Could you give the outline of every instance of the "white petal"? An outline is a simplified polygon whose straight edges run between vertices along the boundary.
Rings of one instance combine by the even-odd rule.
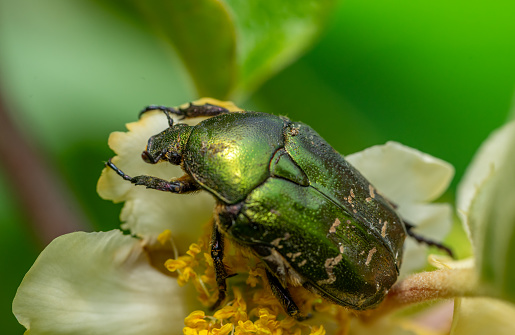
[[[436,241],[442,241],[449,231],[452,224],[452,208],[446,204],[426,204],[442,194],[448,186],[454,173],[454,169],[450,164],[426,154],[395,142],[389,142],[384,145],[375,146],[355,154],[346,156],[347,160],[354,166],[387,198],[400,207],[396,210],[406,222],[416,226],[414,232],[423,237]],[[403,263],[401,270],[401,277],[420,269],[427,263],[427,247],[408,237],[405,245]]]
[[[436,242],[441,242],[449,232],[452,225],[452,207],[448,204],[436,203],[438,204],[421,204],[406,206],[400,208],[400,214],[406,221],[415,223],[416,227],[413,231],[418,235]],[[419,270],[427,264],[427,246],[416,241],[412,238],[408,237],[405,242],[403,264],[401,268],[401,277]]]
[[[452,224],[452,208],[449,204],[439,203],[435,203],[433,204],[413,204],[409,206],[400,207],[399,212],[400,216],[407,221],[416,225],[414,232],[425,237],[436,241],[440,241],[448,234]]]
[[[408,322],[399,320],[399,318],[385,317],[373,321],[375,322],[363,322],[358,319],[360,318],[352,318],[348,327],[349,329],[348,333],[351,335],[369,335],[373,334],[390,335],[415,335],[430,334],[430,332],[423,328],[416,328]]]
[[[513,321],[515,318],[515,308],[512,304],[498,300],[487,298],[463,298],[456,299],[455,308],[455,315],[451,331],[451,335],[467,335],[500,334],[502,335],[515,334],[515,325]]]
[[[91,233],[78,232],[58,237],[43,251],[25,277],[19,288],[13,303],[13,311],[20,323],[30,330],[30,335],[43,334],[167,334],[176,334],[181,333],[184,318],[193,308],[195,294],[187,287],[179,287],[176,279],[161,273],[149,265],[140,241],[116,230],[111,232]]]
[[[135,189],[131,191],[131,195],[127,199],[121,213],[122,227],[136,234],[147,237],[154,237],[166,229],[171,230],[175,242],[180,253],[184,253],[188,248],[190,244],[196,242],[201,234],[206,224],[210,222],[212,216],[214,205],[214,198],[206,192],[201,192],[191,195],[180,195],[162,192],[154,190],[149,190],[142,187],[134,187]]]
[[[507,152],[512,144],[513,136],[515,132],[515,122],[511,122],[500,129],[492,133],[488,138],[481,146],[475,155],[465,174],[457,188],[457,209],[461,219],[466,223],[470,207],[472,200],[476,195],[479,188],[508,157]],[[468,232],[468,227],[465,223],[465,228]]]
[[[142,186],[135,186],[119,176],[110,168],[104,168],[96,189],[102,198],[117,202],[126,201],[120,216],[125,229],[130,229],[132,233],[142,236],[156,236],[166,229],[171,230],[180,252],[185,252],[190,243],[197,241],[199,234],[205,224],[211,219],[214,206],[214,198],[206,192],[199,192],[195,194],[181,195],[149,189]],[[168,163],[148,164],[141,159],[141,153],[144,151],[149,138],[168,127],[167,119],[163,113],[155,111],[147,113],[137,122],[127,124],[127,128],[131,131],[125,133],[119,132],[112,133],[109,139],[109,145],[118,155],[113,158],[113,163],[130,176],[145,175],[153,176],[168,180],[185,175],[180,167]],[[187,122],[195,123],[199,121],[199,118]]]
[[[347,160],[363,174],[385,197],[398,204],[409,202],[429,202],[440,196],[447,188],[454,174],[454,168],[448,163],[424,153],[396,142],[389,142],[384,145],[377,145],[357,153],[346,156]]]
[[[428,250],[426,246],[419,243],[413,239],[408,237],[405,242],[404,247],[404,251],[403,262],[400,271],[399,279],[403,279],[407,276],[414,273],[419,271],[424,268],[427,264]]]
[[[515,253],[515,122],[505,126],[486,141],[485,147],[480,148],[479,160],[474,162],[471,169],[470,176],[466,180],[462,196],[471,196],[465,193],[467,189],[472,193],[471,186],[466,186],[475,182],[479,183],[477,190],[473,195],[466,223],[470,230],[471,238],[481,283],[489,295],[499,297],[515,303],[515,292],[513,288],[515,265],[513,261]],[[493,157],[488,153],[484,152],[489,149],[502,157]]]

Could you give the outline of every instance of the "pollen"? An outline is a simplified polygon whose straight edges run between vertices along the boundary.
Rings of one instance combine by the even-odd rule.
[[[171,241],[172,234],[170,230],[167,229],[160,233],[157,238],[158,242],[162,245],[164,245],[169,241]]]
[[[296,320],[286,315],[282,307],[268,285],[264,267],[256,258],[227,243],[224,258],[229,273],[248,274],[246,281],[239,281],[235,280],[228,283],[227,301],[211,315],[199,310],[192,311],[184,320],[183,334],[200,335],[260,334],[307,335],[322,335],[327,334],[323,326],[313,326]],[[209,234],[207,233],[196,243],[192,243],[184,255],[166,261],[165,266],[169,271],[177,273],[179,286],[193,285],[197,292],[197,297],[207,309],[214,304],[218,296],[218,287],[216,282],[212,259],[209,252]],[[317,296],[301,287],[289,288],[292,295],[298,303],[300,308],[307,313],[311,310],[321,310],[330,311],[336,323],[337,311],[344,308],[323,301]],[[167,241],[171,239],[171,234],[167,232],[162,232],[162,240]],[[294,253],[291,257],[298,257],[301,253]],[[304,265],[307,261],[303,260],[299,266]],[[342,255],[333,260],[338,262]],[[280,240],[288,239],[288,235]]]
[[[326,333],[326,332],[323,326],[317,327],[315,327],[317,326],[313,327],[310,333],[310,335],[325,335]]]
[[[191,256],[194,257],[201,252],[201,250],[199,246],[196,244],[194,243],[190,245],[189,249],[186,253]]]
[[[205,313],[202,311],[195,311],[190,314],[190,315],[186,317],[184,321],[186,326],[192,328],[203,328],[207,322],[206,323],[205,317]]]

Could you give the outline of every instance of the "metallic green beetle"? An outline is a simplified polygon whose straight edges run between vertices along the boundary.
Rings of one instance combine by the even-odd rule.
[[[211,254],[214,261],[219,297],[213,308],[217,308],[225,298],[227,273],[223,261],[223,236],[241,246],[248,248],[264,263],[267,277],[273,292],[289,315],[300,320],[304,318],[288,291],[288,286],[301,286],[337,304],[360,310],[374,307],[381,302],[397,278],[401,264],[404,240],[410,229],[396,213],[394,206],[381,196],[365,178],[309,126],[285,118],[257,112],[244,112],[230,113],[223,107],[207,104],[201,106],[191,105],[187,108],[177,109],[160,106],[149,106],[143,112],[160,109],[168,116],[169,128],[150,138],[141,158],[152,164],[164,161],[181,166],[185,173],[182,177],[169,181],[149,176],[129,177],[110,161],[106,164],[128,181],[154,189],[176,193],[186,193],[199,190],[209,191],[216,199]],[[170,114],[175,114],[185,118],[200,116],[213,116],[195,126],[174,124]],[[430,244],[434,243],[416,238]]]

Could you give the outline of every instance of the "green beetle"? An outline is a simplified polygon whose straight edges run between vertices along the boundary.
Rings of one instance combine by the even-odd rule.
[[[396,280],[401,266],[404,240],[411,227],[398,216],[393,205],[380,195],[366,179],[309,126],[285,118],[257,112],[230,112],[222,107],[208,104],[199,106],[190,104],[187,108],[177,109],[160,106],[149,106],[143,112],[158,109],[167,115],[169,128],[150,138],[141,158],[152,164],[165,161],[181,166],[185,173],[182,177],[169,181],[149,176],[129,177],[109,160],[107,165],[128,181],[154,189],[176,193],[185,193],[201,190],[209,191],[216,200],[211,248],[219,294],[218,299],[213,308],[218,307],[225,298],[227,273],[223,261],[223,235],[235,243],[251,250],[264,264],[267,277],[273,292],[289,315],[300,320],[304,319],[288,290],[288,286],[302,286],[334,303],[358,310],[371,308],[380,303]],[[201,116],[212,116],[194,126],[173,123],[171,114],[186,118]],[[420,241],[435,245],[435,243],[416,237]]]

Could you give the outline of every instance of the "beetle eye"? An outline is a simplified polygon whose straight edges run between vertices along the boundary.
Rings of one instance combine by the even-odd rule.
[[[152,164],[154,164],[154,162],[151,158],[148,152],[147,151],[143,151],[141,155],[142,158],[144,162]]]

